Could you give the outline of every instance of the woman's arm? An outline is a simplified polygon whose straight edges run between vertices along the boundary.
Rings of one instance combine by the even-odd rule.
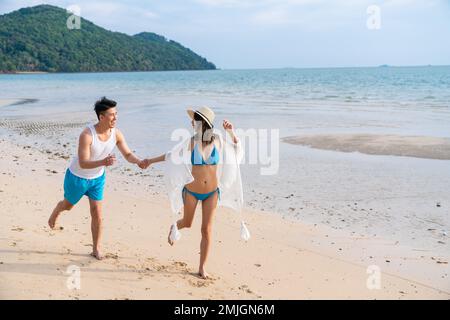
[[[148,160],[150,164],[152,164],[160,162],[165,161],[166,155],[167,154],[162,154],[164,155],[161,155],[157,157],[149,159],[145,159]]]
[[[157,157],[144,159],[143,161],[144,165],[144,169],[148,168],[151,165],[160,162],[166,161],[167,157],[167,153],[166,153]],[[194,138],[191,138],[191,149],[194,141]]]
[[[243,148],[239,138],[236,135],[234,131],[234,127],[232,123],[231,124],[228,120],[224,120],[223,125],[224,128],[228,133],[232,139],[233,143],[229,143],[234,147],[236,158],[238,163],[241,163],[244,157]]]
[[[161,162],[166,160],[165,159],[166,155],[164,154],[154,158],[147,158],[143,160],[142,161],[142,166],[139,166],[143,169],[146,169],[151,165],[155,163]]]
[[[232,138],[233,142],[233,143],[237,144],[239,142],[239,138],[236,135],[234,131],[234,127],[232,123],[227,120],[224,120],[223,123],[223,127],[230,136]]]

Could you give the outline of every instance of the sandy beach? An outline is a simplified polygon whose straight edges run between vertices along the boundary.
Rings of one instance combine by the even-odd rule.
[[[266,212],[247,210],[244,214],[253,238],[245,244],[239,237],[239,217],[225,209],[219,208],[215,222],[214,241],[209,267],[213,280],[201,280],[195,274],[198,261],[198,245],[201,238],[198,212],[191,230],[183,230],[181,240],[172,248],[166,242],[169,225],[173,219],[165,195],[150,195],[141,184],[139,174],[112,172],[108,172],[104,216],[105,225],[104,242],[105,261],[98,261],[89,256],[91,247],[90,224],[87,201],[83,200],[73,211],[64,214],[59,221],[64,230],[51,231],[46,224],[51,208],[62,196],[62,186],[64,171],[68,163],[64,153],[36,148],[32,145],[19,145],[1,139],[0,149],[4,151],[0,157],[0,206],[1,210],[0,239],[0,299],[420,299],[450,299],[448,255],[437,255],[426,250],[405,247],[378,237],[359,237],[322,225],[301,223]],[[81,273],[81,290],[72,290],[67,287],[70,266],[78,267]],[[368,267],[375,265],[381,272],[380,289],[368,289]]]

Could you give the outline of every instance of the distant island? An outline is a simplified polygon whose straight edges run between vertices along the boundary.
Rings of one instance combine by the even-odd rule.
[[[49,5],[40,5],[33,7],[25,8],[0,16],[0,73],[66,72],[105,72],[138,71],[189,70],[211,70],[216,69],[215,65],[184,46],[155,33],[145,32],[130,36],[122,33],[109,31],[81,18],[81,28],[70,30],[67,26],[67,21],[70,15],[65,9]]]

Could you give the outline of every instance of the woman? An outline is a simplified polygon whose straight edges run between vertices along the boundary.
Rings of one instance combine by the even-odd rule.
[[[219,132],[213,132],[215,114],[209,107],[203,107],[198,110],[187,110],[194,130],[194,135],[188,138],[168,153],[155,158],[146,160],[148,165],[162,161],[166,161],[166,182],[173,211],[177,213],[183,208],[183,218],[179,220],[170,227],[168,241],[171,246],[179,237],[178,230],[191,227],[197,205],[201,201],[202,209],[202,219],[200,253],[199,276],[204,279],[209,278],[205,268],[211,244],[213,219],[219,202],[240,212],[243,202],[242,187],[239,166],[242,157],[241,144],[234,131],[233,124],[226,120],[223,121],[223,127],[228,134],[229,141],[222,138]]]

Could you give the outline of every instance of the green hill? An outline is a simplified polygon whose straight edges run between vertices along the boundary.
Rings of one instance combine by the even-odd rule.
[[[81,29],[68,30],[67,21],[70,15],[63,9],[48,5],[40,5],[29,8],[25,8],[0,16],[0,72],[31,72],[35,71],[52,72],[97,72],[130,71],[183,70],[192,70],[215,69],[215,65],[174,41],[170,41],[162,36],[152,33],[142,33],[132,36],[121,33],[109,31],[100,27],[85,19],[81,19]]]

